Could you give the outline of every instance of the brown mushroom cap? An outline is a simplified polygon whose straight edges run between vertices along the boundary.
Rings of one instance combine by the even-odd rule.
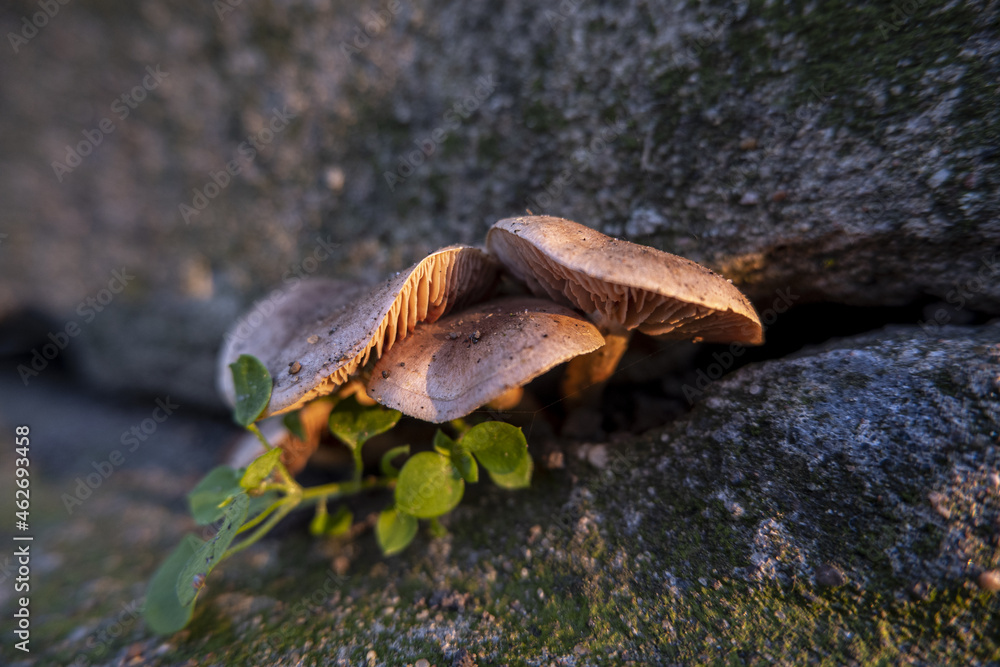
[[[265,327],[273,331],[255,334],[241,344],[226,346],[219,368],[226,375],[229,363],[244,353],[256,355],[267,367],[274,381],[270,403],[262,417],[288,412],[319,396],[330,393],[366,364],[372,354],[378,357],[411,332],[418,322],[436,320],[453,308],[481,299],[495,284],[499,268],[495,261],[481,250],[465,246],[452,246],[440,250],[367,292],[351,291],[349,295],[335,296],[322,303],[308,303],[300,297],[310,294],[311,287],[303,288],[270,318]]]
[[[231,406],[236,402],[232,376],[229,366],[243,354],[253,355],[262,361],[274,378],[282,370],[274,367],[271,361],[277,362],[276,354],[289,347],[304,330],[312,328],[331,313],[340,309],[368,289],[364,284],[324,278],[311,278],[301,280],[286,288],[277,289],[256,303],[252,309],[233,324],[225,336],[225,342],[219,356],[217,379],[220,392]]]
[[[601,322],[653,335],[682,339],[698,339],[710,342],[740,342],[758,344],[763,342],[762,326],[755,310],[745,296],[727,280],[693,261],[652,248],[614,239],[573,221],[547,216],[525,216],[498,221],[488,232],[486,246],[515,276],[527,284],[533,293],[571,305],[597,317]]]
[[[437,423],[465,416],[484,404],[513,388],[523,385],[553,367],[574,357],[598,349],[605,341],[594,325],[573,311],[550,301],[528,297],[508,297],[480,304],[430,324],[422,324],[407,338],[381,357],[375,365],[368,385],[369,395],[378,402],[420,419]]]

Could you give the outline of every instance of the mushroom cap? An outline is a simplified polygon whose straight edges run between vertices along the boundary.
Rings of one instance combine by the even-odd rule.
[[[511,389],[525,384],[553,367],[574,357],[600,348],[605,340],[593,324],[570,309],[547,300],[521,296],[496,299],[448,316],[432,324],[422,324],[407,338],[381,357],[375,365],[368,385],[369,395],[380,403],[423,420],[438,423],[464,416]]]
[[[435,252],[411,267],[369,290],[347,289],[332,295],[328,290],[304,282],[250,337],[236,344],[227,344],[219,367],[224,377],[229,373],[228,365],[241,354],[254,354],[268,369],[274,382],[270,402],[262,417],[288,412],[319,396],[330,393],[342,384],[374,355],[378,357],[411,332],[418,322],[436,320],[453,308],[481,299],[495,284],[500,269],[495,260],[481,250],[466,246],[451,246]],[[311,296],[325,296],[326,300],[312,301]]]
[[[280,370],[272,365],[277,354],[291,345],[300,334],[366,291],[365,284],[325,278],[307,278],[299,281],[286,288],[278,288],[254,304],[253,308],[235,322],[225,335],[225,342],[220,352],[217,373],[218,389],[230,406],[235,404],[235,392],[230,365],[243,354],[253,355],[263,362],[274,378]]]
[[[649,247],[611,238],[576,222],[549,216],[524,216],[500,220],[488,232],[486,246],[504,265],[534,293],[597,315],[598,319],[647,334],[680,339],[698,339],[710,342],[740,342],[758,344],[763,342],[763,329],[757,313],[746,297],[726,279],[693,261]]]

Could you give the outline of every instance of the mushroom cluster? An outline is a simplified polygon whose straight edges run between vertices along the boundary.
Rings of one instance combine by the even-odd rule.
[[[275,385],[264,418],[298,409],[313,399],[337,391],[357,392],[360,379],[368,398],[422,420],[439,423],[467,415],[486,403],[516,396],[521,386],[557,365],[569,361],[561,391],[571,404],[591,401],[617,366],[633,330],[655,336],[698,341],[761,344],[762,325],[752,305],[732,283],[695,262],[656,249],[614,239],[569,220],[546,216],[527,216],[500,220],[488,232],[485,250],[464,246],[445,247],[371,290],[334,280],[302,280],[252,331],[231,331],[219,359],[219,387],[231,404],[235,400],[228,366],[242,354],[255,355],[269,369]],[[490,298],[503,271],[525,286],[534,296]]]

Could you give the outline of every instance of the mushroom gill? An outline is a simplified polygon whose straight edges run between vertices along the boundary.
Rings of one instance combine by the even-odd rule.
[[[690,260],[649,247],[611,238],[576,222],[548,216],[527,216],[501,220],[492,227],[487,236],[486,248],[535,293],[575,307],[593,316],[601,324],[616,325],[628,331],[636,329],[644,333],[686,339],[698,338],[707,342],[730,342],[737,340],[750,344],[762,343],[762,328],[754,308],[740,291],[721,276]]]
[[[762,344],[763,328],[755,310],[745,296],[727,280],[695,262],[653,248],[614,239],[578,223],[550,216],[526,216],[497,221],[487,234],[486,249],[497,257],[514,276],[524,282],[533,293],[582,310],[597,323],[607,343],[599,351],[578,357],[570,363],[562,385],[563,395],[571,405],[595,404],[607,379],[612,375],[626,349],[633,329],[655,336],[699,341]]]
[[[406,270],[386,280],[383,284],[362,293],[355,289],[319,303],[302,301],[312,293],[311,288],[299,289],[263,325],[237,344],[227,344],[220,366],[221,370],[241,354],[254,354],[266,365],[274,381],[270,404],[262,416],[276,415],[296,409],[312,399],[330,393],[365,365],[373,355],[377,358],[414,330],[419,321],[433,322],[452,309],[482,299],[496,283],[499,268],[495,261],[481,250],[466,246],[451,246],[435,252]]]

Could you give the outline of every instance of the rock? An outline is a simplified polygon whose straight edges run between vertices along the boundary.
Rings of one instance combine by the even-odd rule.
[[[8,358],[63,341],[50,367],[26,386],[12,371],[0,383],[5,422],[32,424],[32,656],[0,644],[0,664],[403,664],[498,663],[514,655],[530,664],[778,662],[990,664],[1000,655],[996,562],[1000,504],[1000,322],[983,323],[1000,312],[1000,200],[995,97],[998,7],[982,0],[860,13],[842,3],[657,3],[503,3],[339,3],[179,2],[67,3],[0,68],[6,96],[0,119],[0,350]],[[736,371],[691,390],[692,409],[637,399],[640,410],[666,413],[651,432],[604,440],[601,414],[582,419],[583,458],[551,456],[528,491],[505,493],[481,478],[436,538],[422,530],[405,553],[387,560],[376,551],[368,518],[338,541],[314,540],[296,517],[210,575],[191,626],[171,638],[152,637],[138,613],[150,574],[186,532],[205,533],[186,514],[184,495],[237,435],[215,394],[215,356],[227,327],[246,307],[314,274],[375,282],[445,244],[479,243],[492,221],[526,210],[557,214],[706,263],[746,290],[766,317],[779,290],[795,290],[797,302],[930,308],[922,321],[838,340]],[[115,467],[108,457],[153,415],[157,399],[181,405]],[[23,3],[0,14],[7,36],[21,33],[33,12]],[[14,588],[0,585],[0,634],[12,638]],[[392,498],[376,491],[351,506],[357,517],[374,517]],[[662,375],[654,364],[639,364],[630,377]]]
[[[814,574],[816,584],[821,587],[837,587],[843,585],[846,581],[842,573],[833,565],[826,563],[817,567]]]
[[[76,562],[75,568],[53,567],[32,583],[38,661],[81,655],[100,643],[114,665],[128,652],[153,665],[176,665],[214,645],[214,661],[226,662],[231,650],[253,663],[364,660],[376,645],[378,662],[448,664],[463,660],[492,665],[515,652],[527,662],[564,662],[600,653],[610,662],[663,663],[686,657],[705,663],[720,650],[703,639],[710,633],[725,650],[740,650],[747,663],[767,658],[789,665],[816,653],[847,651],[838,638],[851,634],[857,652],[879,649],[865,629],[878,625],[904,662],[943,664],[988,663],[1000,648],[992,633],[999,610],[996,596],[983,603],[980,592],[996,585],[996,523],[1000,508],[994,474],[1000,461],[1000,321],[977,327],[944,327],[933,337],[918,327],[895,327],[807,349],[790,358],[747,366],[708,387],[692,411],[665,428],[616,443],[605,468],[595,471],[587,457],[567,459],[567,472],[539,472],[529,491],[510,493],[481,483],[445,521],[449,535],[435,539],[422,532],[402,555],[383,560],[369,532],[331,544],[308,537],[305,521],[285,528],[225,563],[212,575],[190,628],[169,639],[151,637],[134,614],[108,635],[122,607],[139,598],[154,567],[191,526],[181,496],[194,482],[184,470],[190,452],[204,451],[208,443],[177,439],[171,456],[129,475],[117,472],[69,519],[58,498],[83,468],[54,468],[37,481],[38,545],[53,563]],[[951,618],[975,643],[936,633],[939,618]],[[945,519],[926,501],[931,488],[947,497],[952,513]],[[331,554],[352,555],[348,567],[330,570]],[[0,660],[14,661],[10,644],[0,647]],[[0,588],[0,606],[9,605],[9,588]],[[64,623],[45,623],[57,608]],[[607,619],[626,631],[601,629]],[[11,620],[0,620],[0,631],[10,632]],[[920,642],[900,641],[919,632]]]
[[[477,667],[477,663],[472,655],[466,649],[460,649],[454,653],[452,660],[452,667]]]
[[[951,169],[943,168],[935,172],[928,180],[928,186],[935,190],[939,189],[949,178],[951,175]]]
[[[386,25],[368,36],[353,5],[304,3],[228,7],[222,20],[198,1],[116,8],[106,4],[65,6],[0,75],[7,89],[20,91],[0,116],[3,218],[0,222],[0,318],[29,305],[64,324],[123,267],[138,277],[85,327],[87,345],[78,344],[89,380],[107,388],[146,391],[152,377],[190,388],[188,397],[217,407],[203,363],[218,350],[225,317],[301,275],[324,275],[376,281],[446,243],[480,243],[490,222],[528,209],[571,217],[609,233],[629,235],[717,268],[766,306],[775,290],[793,285],[809,300],[864,305],[898,305],[964,290],[963,309],[1000,314],[1000,282],[993,248],[1000,244],[996,122],[989,103],[994,93],[997,7],[977,0],[937,10],[926,4],[892,22],[875,11],[863,19],[833,2],[803,13],[777,3],[749,11],[666,2],[653,13],[642,3],[544,5],[518,0],[499,13],[491,2],[394,6]],[[120,102],[135,89],[142,95],[133,109]],[[10,13],[11,35],[24,17]]]

